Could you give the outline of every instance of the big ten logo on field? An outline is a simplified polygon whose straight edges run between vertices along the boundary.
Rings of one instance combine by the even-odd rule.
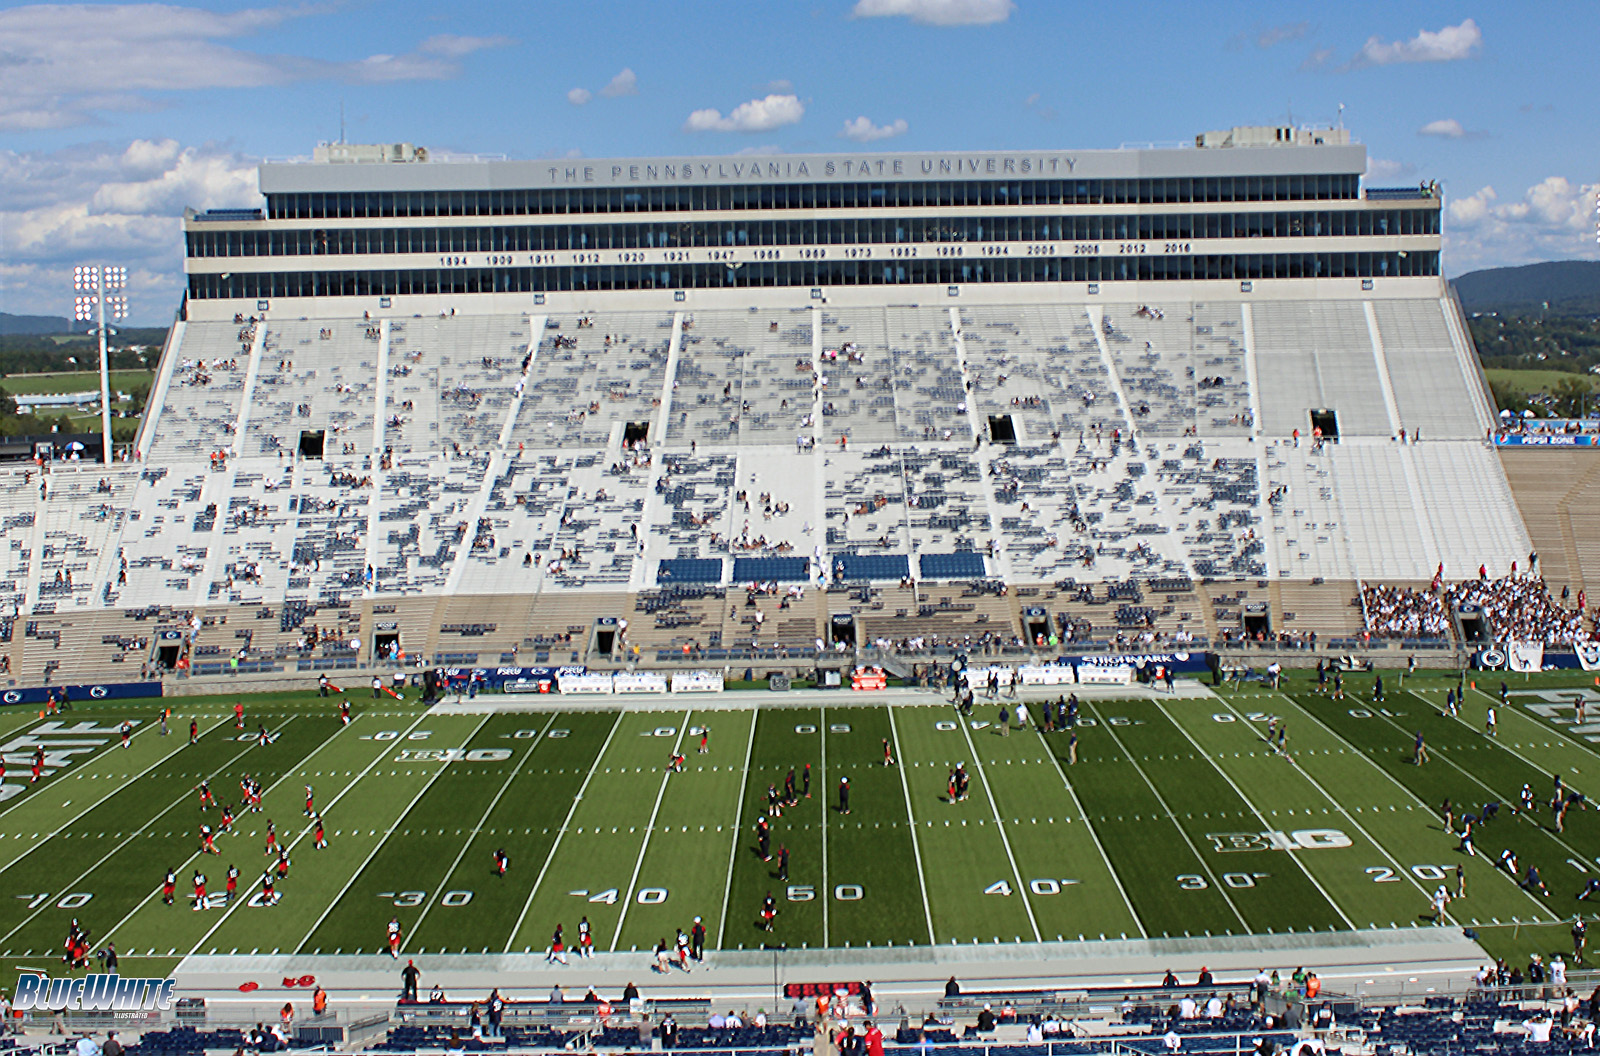
[[[1212,841],[1216,852],[1242,852],[1251,851],[1332,849],[1349,848],[1354,843],[1343,831],[1332,829],[1303,829],[1290,832],[1276,831],[1253,832],[1209,833],[1205,836]]]
[[[1511,692],[1510,696],[1530,712],[1555,724],[1570,726],[1569,733],[1592,743],[1600,743],[1600,692],[1590,688],[1550,689]],[[1586,710],[1583,723],[1577,723],[1576,709],[1581,700]]]
[[[48,776],[79,761],[76,757],[93,753],[120,736],[119,725],[102,725],[92,721],[78,721],[69,725],[60,721],[46,721],[0,745],[0,755],[8,767],[30,767],[38,749],[44,749],[42,776]],[[8,783],[0,787],[0,802],[22,793],[26,786]],[[136,726],[139,720],[129,720]]]

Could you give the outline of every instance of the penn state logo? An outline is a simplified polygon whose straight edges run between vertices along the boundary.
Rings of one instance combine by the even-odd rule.
[[[1492,669],[1502,668],[1506,663],[1506,655],[1498,649],[1486,649],[1480,653],[1479,662],[1481,667]]]
[[[1190,654],[1186,652],[1179,652],[1173,654],[1175,662],[1188,662]]]
[[[97,699],[102,699],[108,696],[108,689],[104,686],[95,686],[90,689],[90,696]]]
[[[23,698],[22,693],[14,690],[5,692],[3,698],[4,702],[8,704],[12,704],[20,702]]]

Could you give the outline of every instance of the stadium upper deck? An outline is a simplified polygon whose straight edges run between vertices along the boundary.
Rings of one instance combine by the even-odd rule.
[[[650,308],[744,306],[758,289],[760,304],[791,305],[826,296],[834,303],[881,304],[887,293],[859,287],[902,286],[890,298],[1145,298],[1136,283],[1190,286],[1167,296],[1238,294],[1256,280],[1277,280],[1252,296],[1349,294],[1438,295],[1440,201],[1426,189],[1362,193],[1365,148],[1349,144],[1345,130],[1242,129],[1199,136],[1194,149],[593,160],[552,162],[432,161],[415,147],[323,147],[312,163],[270,163],[260,169],[265,210],[191,215],[186,225],[191,318],[217,318],[266,300],[277,313],[524,311],[532,304],[583,309],[592,293],[634,293],[607,303]],[[994,288],[1028,283],[1027,292]]]
[[[1200,137],[1196,149],[541,163],[424,161],[416,148],[322,148],[319,162],[262,166],[265,209],[187,218],[189,297],[165,354],[138,443],[141,467],[82,479],[58,471],[48,500],[18,488],[2,522],[4,600],[27,612],[28,669],[147,655],[149,625],[212,620],[195,661],[221,666],[235,653],[273,665],[350,638],[447,663],[508,663],[527,651],[560,662],[617,646],[617,620],[630,619],[627,642],[663,656],[709,648],[809,654],[819,643],[1036,643],[1053,633],[1091,643],[1192,642],[1248,631],[1354,635],[1363,625],[1356,580],[1412,581],[1525,559],[1531,545],[1499,464],[1482,441],[1494,418],[1458,308],[1438,275],[1440,201],[1430,188],[1363,191],[1364,151],[1338,130],[1238,129]],[[742,606],[723,597],[754,582],[779,586]]]

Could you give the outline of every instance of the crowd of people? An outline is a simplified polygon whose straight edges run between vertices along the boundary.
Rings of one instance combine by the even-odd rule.
[[[1442,597],[1437,592],[1365,583],[1360,590],[1366,629],[1371,636],[1382,638],[1417,639],[1443,638],[1448,636],[1450,619]]]
[[[1543,578],[1535,570],[1517,572],[1515,562],[1509,575],[1490,579],[1486,567],[1480,566],[1478,577],[1452,584],[1444,583],[1442,565],[1427,589],[1364,583],[1360,592],[1367,638],[1448,638],[1452,615],[1475,607],[1489,639],[1496,642],[1539,642],[1549,646],[1568,645],[1591,640],[1593,623],[1585,617],[1586,597],[1580,590],[1575,609],[1564,604],[1572,595],[1564,588],[1561,599],[1553,598]],[[1530,567],[1536,569],[1537,555],[1530,555]]]
[[[1537,641],[1549,645],[1564,645],[1587,640],[1592,636],[1586,628],[1583,609],[1568,610],[1551,597],[1542,578],[1533,572],[1518,575],[1514,573],[1497,579],[1481,578],[1446,587],[1443,592],[1445,603],[1458,611],[1464,604],[1478,605],[1494,641]]]

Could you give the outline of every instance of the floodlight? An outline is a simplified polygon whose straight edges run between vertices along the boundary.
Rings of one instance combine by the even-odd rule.
[[[115,332],[107,324],[107,314],[115,321],[128,316],[128,298],[124,295],[110,295],[105,291],[125,289],[127,282],[127,270],[125,266],[107,265],[80,265],[73,268],[74,288],[80,293],[74,299],[74,314],[77,321],[99,323],[90,332],[98,335],[101,390],[101,404],[103,459],[108,465],[112,459],[109,380],[107,336]]]

